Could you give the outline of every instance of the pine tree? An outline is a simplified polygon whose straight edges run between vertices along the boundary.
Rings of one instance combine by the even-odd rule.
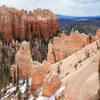
[[[8,63],[6,59],[6,55],[4,49],[2,49],[2,53],[1,64],[1,74],[0,72],[1,79],[0,77],[1,83],[1,88],[6,87],[11,81],[10,68]]]
[[[0,99],[1,97],[1,92],[2,80],[2,66],[0,62]]]
[[[16,71],[14,67],[14,86],[16,82]]]
[[[21,93],[19,89],[19,83],[20,77],[19,73],[20,75],[19,70],[19,66],[17,62],[17,87],[16,91],[19,92],[18,95],[18,100],[21,100]]]
[[[99,81],[99,85],[98,96],[98,100],[100,100],[100,58],[99,61],[99,67],[98,65],[99,68],[98,73]]]
[[[20,81],[19,72],[19,66],[17,62],[17,91],[19,91],[19,79]]]
[[[20,79],[19,72],[19,66],[17,62],[17,81],[18,83]]]
[[[29,92],[29,79],[27,74],[26,77],[26,89],[25,93],[26,95],[25,100],[28,100]]]
[[[89,43],[92,43],[92,37],[90,33],[89,36]]]
[[[57,71],[59,75],[60,73],[60,66],[58,64],[58,70]]]

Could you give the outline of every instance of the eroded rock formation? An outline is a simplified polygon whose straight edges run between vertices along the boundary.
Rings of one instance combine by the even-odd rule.
[[[29,15],[27,12],[28,11],[23,10],[19,11],[19,10],[13,8],[9,8],[5,6],[1,6],[3,7],[0,7],[0,36],[1,34],[3,38],[8,42],[14,40],[12,39],[16,40],[16,39],[20,41],[25,40],[29,40],[35,37],[42,38],[46,39],[47,40],[55,35],[56,35],[59,30],[59,23],[57,18],[55,14],[54,14],[49,10],[44,10],[38,9],[33,12],[29,11]]]
[[[98,74],[99,62],[100,52],[100,48],[98,50],[97,46],[97,41],[98,43],[100,47],[100,41],[99,40],[90,44],[85,47],[74,53],[70,56],[57,63],[51,65],[50,68],[50,73],[48,75],[49,78],[52,75],[59,75],[60,80],[62,84],[61,85],[61,86],[65,86],[65,88],[63,92],[58,98],[58,99],[62,97],[62,100],[97,100],[98,94],[99,85]],[[58,74],[58,65],[60,70]],[[87,56],[87,55],[87,50],[89,54],[89,56]]]
[[[11,70],[11,75],[13,79],[14,77],[14,70],[17,71],[18,66],[19,68],[19,72],[21,79],[25,79],[27,77],[31,77],[32,79],[32,89],[35,90],[41,86],[43,82],[43,80],[47,73],[49,73],[50,69],[50,64],[45,61],[41,64],[42,63],[37,62],[33,61],[35,62],[32,61],[30,50],[30,46],[28,42],[24,41],[21,43],[21,46],[17,53],[15,57],[15,63],[16,64],[12,65]]]
[[[100,30],[99,28],[96,32],[95,40],[96,38],[96,40],[100,39]]]
[[[90,33],[88,36],[84,34],[80,34],[78,31],[75,33],[71,32],[69,36],[65,35],[64,31],[61,35],[60,35],[56,37],[54,37],[52,41],[51,40],[48,46],[48,50],[47,59],[49,63],[54,63],[59,61],[67,57],[76,51],[82,48],[90,43],[92,43],[94,40],[94,35],[93,37]]]
[[[60,82],[59,76],[55,75],[50,78],[49,76],[49,78],[44,80],[43,82],[43,86],[42,95],[48,97],[50,97],[56,92],[57,88],[58,90],[61,84],[61,80]]]

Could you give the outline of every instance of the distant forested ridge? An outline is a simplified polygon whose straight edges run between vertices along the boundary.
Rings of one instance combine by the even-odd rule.
[[[58,19],[59,17],[60,27],[60,31],[66,30],[65,31],[68,35],[73,28],[74,31],[79,30],[80,33],[85,33],[86,34],[93,33],[91,34],[95,35],[97,29],[100,28],[100,16],[88,17],[77,17],[69,16],[57,15]]]

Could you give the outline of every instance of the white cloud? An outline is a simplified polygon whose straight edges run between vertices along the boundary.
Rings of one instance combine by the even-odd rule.
[[[18,9],[24,9],[33,10],[37,8],[49,9],[53,11],[54,13],[63,14],[69,15],[80,16],[88,16],[100,14],[98,12],[100,11],[99,8],[100,4],[100,0],[86,0],[88,1],[84,0],[0,0],[0,5],[3,5],[4,4],[8,6],[9,7],[14,7]]]

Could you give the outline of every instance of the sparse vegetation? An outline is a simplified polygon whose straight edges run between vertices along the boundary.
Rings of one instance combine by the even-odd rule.
[[[59,96],[54,100],[64,100],[65,96],[63,94]]]
[[[89,43],[92,43],[92,37],[90,33],[89,36]]]
[[[90,56],[89,50],[87,50],[85,54],[86,54],[86,58],[89,58]]]
[[[7,61],[5,56],[6,56],[4,51],[2,49],[2,53],[0,65],[0,87],[2,88],[7,86],[11,81],[10,68],[9,63]]]
[[[27,74],[26,76],[26,87],[25,96],[25,100],[28,100],[29,94],[29,78]]]
[[[75,64],[74,68],[77,70],[78,64]]]
[[[57,73],[60,74],[60,66],[58,64],[58,68]]]
[[[99,58],[99,63],[98,67],[99,67],[98,73],[99,81],[99,85],[98,96],[98,100],[100,100],[100,60]]]
[[[99,43],[96,41],[97,49],[98,51],[100,48]]]
[[[81,63],[82,61],[83,60],[79,60],[78,63]]]

